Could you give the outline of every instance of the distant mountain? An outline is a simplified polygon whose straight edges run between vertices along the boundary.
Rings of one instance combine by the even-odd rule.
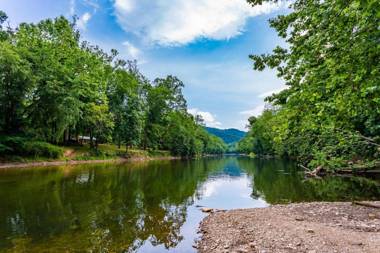
[[[243,131],[241,131],[237,129],[222,129],[206,127],[207,132],[216,136],[222,139],[226,144],[230,144],[235,143],[241,140],[247,133]]]

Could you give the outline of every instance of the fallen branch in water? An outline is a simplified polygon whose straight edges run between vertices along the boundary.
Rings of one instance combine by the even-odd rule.
[[[362,202],[354,201],[353,204],[363,206],[375,208],[379,208],[380,210],[380,205],[372,204],[374,203]]]
[[[317,168],[312,171],[306,171],[305,174],[307,177],[314,177],[319,178],[326,175],[326,171],[325,170],[322,166],[318,166]],[[306,168],[307,167],[301,166],[302,167]]]
[[[339,169],[338,172],[341,171],[345,172],[349,171],[360,172],[365,172],[369,170],[375,170],[379,168],[380,168],[380,162],[373,162],[375,163],[361,164],[354,164],[349,167],[344,167]]]
[[[301,164],[298,164],[298,166],[306,170],[307,171],[311,171],[311,169],[310,169],[305,166]]]
[[[357,136],[361,138],[367,143],[371,145],[378,146],[376,147],[380,147],[380,144],[376,143],[376,141],[374,139],[367,137],[363,135],[358,132],[357,131]]]
[[[305,166],[301,164],[297,165],[305,170],[305,176],[308,177],[319,178],[323,177],[327,175],[362,175],[364,176],[372,174],[380,174],[380,162],[374,162],[376,163],[368,164],[360,164],[352,165],[349,167],[344,167],[337,169],[333,171],[326,171],[322,166],[318,166],[316,169],[312,170]]]

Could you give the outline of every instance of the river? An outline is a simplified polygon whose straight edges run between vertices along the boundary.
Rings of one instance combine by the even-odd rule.
[[[200,210],[200,206],[223,209],[263,207],[273,204],[310,201],[349,201],[355,199],[380,199],[380,181],[362,178],[334,177],[323,180],[304,180],[303,175],[292,162],[281,160],[259,160],[242,157],[226,157],[184,161],[155,161],[147,163],[106,164],[0,170],[0,252],[145,252],[196,252],[192,246],[198,237],[197,231],[198,225],[205,215]]]

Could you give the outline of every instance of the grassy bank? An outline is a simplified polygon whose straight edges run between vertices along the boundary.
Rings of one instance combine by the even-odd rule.
[[[74,164],[119,160],[123,161],[128,160],[140,160],[163,159],[173,159],[169,151],[153,150],[148,150],[128,149],[127,151],[125,146],[119,147],[113,144],[102,144],[98,145],[97,149],[91,148],[89,144],[66,146],[58,146],[42,142],[32,142],[28,143],[22,143],[18,145],[13,145],[11,149],[7,152],[3,152],[0,156],[0,167],[11,167],[49,165],[59,165],[67,163]]]
[[[127,152],[125,146],[120,146],[120,149],[118,146],[111,144],[100,144],[97,149],[91,149],[90,145],[76,146],[67,146],[63,147],[64,151],[62,158],[64,160],[72,160],[76,161],[89,160],[97,160],[101,159],[106,160],[111,160],[119,158],[130,159],[144,159],[158,157],[171,157],[170,151],[152,150],[148,150],[130,149],[129,148]]]

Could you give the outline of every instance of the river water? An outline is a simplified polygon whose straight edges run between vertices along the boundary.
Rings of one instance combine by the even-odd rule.
[[[244,208],[261,208],[273,204],[309,201],[329,201],[361,199],[380,199],[380,181],[361,178],[352,178],[336,177],[323,180],[304,180],[303,175],[292,162],[280,160],[257,160],[244,157],[227,157],[225,158],[211,158],[189,161],[157,161],[146,163],[138,163],[66,166],[59,167],[0,170],[0,252],[196,252],[192,245],[199,236],[197,232],[198,224],[206,216],[200,210],[200,206],[223,209]]]

